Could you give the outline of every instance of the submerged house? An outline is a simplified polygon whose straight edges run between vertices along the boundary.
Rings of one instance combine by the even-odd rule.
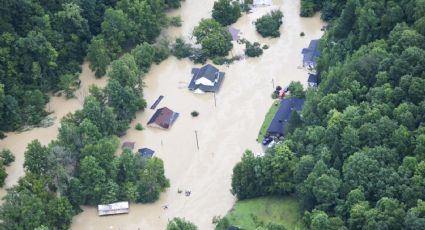
[[[124,142],[121,147],[124,151],[124,149],[132,150],[134,149],[135,143],[136,142]]]
[[[193,68],[192,71],[192,79],[188,86],[189,90],[190,90],[196,93],[215,92],[219,91],[220,85],[221,85],[224,78],[225,73],[224,72],[220,72],[217,68],[210,64],[208,64],[200,68]]]
[[[233,42],[234,41],[238,41],[239,39],[240,30],[237,29],[231,26],[230,26],[227,28],[229,33],[231,34]]]
[[[319,40],[312,40],[310,43],[308,48],[304,48],[302,51],[303,57],[303,65],[304,67],[308,67],[312,69],[316,67],[317,63],[317,59],[320,54],[320,52],[318,49],[318,44]]]
[[[316,88],[318,84],[318,78],[317,74],[309,74],[308,81],[307,79],[308,87],[312,88]]]
[[[120,214],[124,214],[129,213],[129,202],[125,201],[126,202],[118,202],[109,204],[99,205],[98,206],[98,215],[100,216],[111,215]]]
[[[147,148],[140,148],[142,149],[138,149],[138,152],[141,157],[151,158],[153,155],[155,151],[151,149]]]
[[[274,116],[272,121],[269,126],[267,130],[267,135],[279,138],[280,137],[285,136],[286,128],[287,124],[291,117],[292,111],[297,111],[297,112],[301,111],[304,105],[304,99],[296,98],[291,98],[287,99],[283,99],[281,102],[278,110]]]
[[[147,124],[150,127],[154,127],[159,128],[166,129],[170,128],[177,118],[178,118],[179,114],[166,107],[165,107],[158,109],[150,119]]]

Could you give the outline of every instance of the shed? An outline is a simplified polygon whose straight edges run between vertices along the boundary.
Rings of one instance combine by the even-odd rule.
[[[318,78],[317,74],[309,74],[308,80],[307,82],[309,87],[313,88],[317,87],[318,83]]]
[[[109,204],[99,205],[98,206],[98,215],[100,216],[111,215],[120,214],[124,214],[129,213],[129,202],[125,201],[123,202],[118,202]]]
[[[318,47],[319,40],[317,39],[315,40],[311,40],[311,41],[308,48],[304,48],[302,51],[303,57],[303,65],[304,67],[315,68],[317,64],[316,61],[320,54],[320,50],[319,52]]]
[[[155,127],[159,128],[166,129],[170,128],[177,118],[178,118],[179,114],[166,107],[165,107],[158,109],[150,119],[147,124],[147,125],[151,127]]]
[[[140,148],[142,149],[138,149],[138,154],[139,152],[140,156],[149,158],[152,157],[155,151],[148,148]]]
[[[124,142],[121,147],[122,149],[126,149],[133,150],[135,145],[135,142]]]
[[[281,102],[278,110],[274,116],[272,121],[269,126],[267,130],[267,134],[271,136],[278,137],[285,136],[285,127],[287,124],[291,116],[293,110],[297,111],[298,112],[302,110],[304,103],[304,99],[294,98],[290,98],[286,99],[283,99]]]

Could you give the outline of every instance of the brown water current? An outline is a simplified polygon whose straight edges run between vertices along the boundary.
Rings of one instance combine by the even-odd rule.
[[[83,207],[84,211],[74,218],[71,229],[144,229],[148,230],[165,229],[168,220],[174,217],[183,217],[195,223],[200,230],[215,229],[211,219],[217,215],[224,216],[233,206],[235,199],[230,192],[232,170],[246,149],[252,149],[255,153],[263,151],[262,146],[255,141],[264,117],[272,102],[270,95],[273,90],[273,85],[287,86],[291,81],[299,81],[306,86],[307,72],[301,68],[302,60],[301,49],[307,47],[310,40],[320,38],[322,34],[320,30],[324,24],[318,15],[312,18],[299,18],[300,0],[273,0],[274,6],[256,8],[253,13],[241,17],[233,26],[241,30],[242,36],[252,42],[257,41],[270,46],[261,57],[242,60],[229,66],[218,66],[220,70],[225,72],[225,79],[221,88],[214,98],[214,94],[195,95],[187,89],[191,76],[191,68],[195,66],[188,60],[178,60],[172,56],[159,65],[154,65],[145,77],[146,86],[144,92],[149,108],[159,95],[165,96],[157,108],[165,106],[181,114],[170,130],[160,130],[146,127],[142,132],[133,128],[139,121],[144,126],[155,111],[148,109],[139,113],[126,134],[120,141],[136,141],[136,148],[148,147],[155,150],[155,155],[163,159],[166,176],[170,179],[171,187],[163,193],[158,201],[152,204],[130,204],[130,214],[116,216],[98,217],[96,207]],[[82,90],[77,95],[78,99],[66,100],[62,98],[52,97],[49,106],[57,117],[55,124],[48,128],[38,128],[24,133],[7,133],[8,137],[0,142],[0,146],[11,149],[16,154],[16,160],[8,170],[7,187],[13,185],[24,173],[22,167],[26,145],[37,137],[44,145],[56,137],[60,118],[68,113],[81,108],[85,90],[88,84],[106,85],[105,78],[96,81],[92,72],[88,70],[87,65],[83,65],[82,82]],[[185,0],[180,9],[168,13],[173,16],[180,15],[183,21],[183,27],[167,29],[162,35],[172,38],[180,36],[190,40],[192,31],[201,18],[210,17],[214,0]],[[281,8],[284,14],[280,38],[264,39],[256,33],[253,23],[256,19],[272,9]],[[235,44],[233,55],[242,53],[244,47]],[[191,196],[177,193],[178,190],[191,190]],[[194,109],[201,114],[194,119],[190,114]],[[195,130],[199,141],[199,151],[195,137]],[[300,32],[304,32],[305,36],[300,38]],[[169,209],[162,209],[165,204]]]

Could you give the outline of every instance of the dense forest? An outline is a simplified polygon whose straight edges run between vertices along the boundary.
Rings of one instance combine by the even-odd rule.
[[[83,109],[68,115],[61,120],[58,138],[46,146],[35,140],[28,145],[25,154],[25,176],[19,179],[18,184],[9,189],[0,208],[0,229],[68,229],[73,216],[80,211],[79,205],[93,205],[124,200],[132,202],[152,202],[158,199],[160,192],[170,185],[164,174],[163,160],[156,158],[143,158],[126,149],[119,156],[115,154],[119,146],[119,137],[125,133],[136,112],[144,109],[146,105],[143,95],[143,77],[153,62],[160,62],[169,55],[168,45],[161,42],[154,43],[162,28],[168,25],[168,18],[164,15],[167,8],[180,6],[180,0],[101,0],[95,1],[73,0],[40,1],[26,0],[7,0],[1,6],[1,15],[0,27],[1,31],[0,88],[0,130],[5,131],[14,130],[26,124],[37,124],[46,113],[44,109],[48,92],[64,89],[77,80],[81,64],[85,56],[91,61],[90,65],[100,76],[107,74],[109,81],[104,90],[94,86],[90,87],[90,95],[85,98]],[[9,155],[2,153],[2,158]]]
[[[180,6],[180,0],[56,0],[52,1],[18,0],[3,0],[0,8],[0,131],[14,131],[25,125],[36,125],[46,116],[45,105],[48,101],[47,92],[64,91],[68,96],[72,96],[72,89],[78,86],[78,74],[81,70],[80,66],[87,55],[91,67],[99,78],[106,73],[106,68],[111,62],[136,45],[146,42],[152,43],[162,29],[169,21],[164,12],[168,8],[175,8]]]
[[[248,150],[233,170],[232,191],[240,199],[269,195],[297,195],[304,212],[303,223],[307,229],[425,229],[425,61],[425,0],[349,0],[345,1],[327,0],[302,0],[301,16],[310,16],[316,11],[321,10],[323,19],[328,20],[329,27],[320,43],[321,55],[317,69],[320,82],[317,90],[307,90],[305,105],[300,119],[290,121],[289,135],[279,144],[268,150],[264,157],[256,157]]]

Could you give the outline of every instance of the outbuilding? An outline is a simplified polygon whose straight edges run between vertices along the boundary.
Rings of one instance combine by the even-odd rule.
[[[98,205],[98,215],[100,216],[113,215],[120,214],[124,214],[129,213],[129,202],[125,201],[123,202],[119,202],[108,204]]]
[[[158,109],[150,119],[147,124],[150,127],[154,127],[163,129],[167,129],[171,127],[177,118],[178,118],[179,114],[166,107],[165,107]]]

